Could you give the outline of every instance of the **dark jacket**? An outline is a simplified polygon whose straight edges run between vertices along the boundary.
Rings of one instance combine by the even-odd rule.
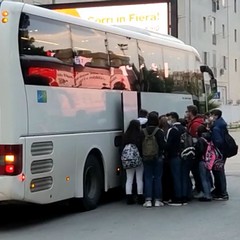
[[[212,135],[212,140],[214,144],[220,151],[221,152],[223,152],[224,144],[224,133],[227,129],[227,124],[221,116],[220,118],[216,119],[213,124],[211,129]]]
[[[184,126],[183,126],[178,122],[177,121],[168,131],[167,137],[166,150],[167,156],[170,158],[179,156],[180,152],[181,144],[181,134],[183,134],[186,130]]]
[[[211,141],[211,136],[210,132],[207,132],[202,134],[202,137],[199,137],[196,143],[195,147],[195,151],[196,157],[194,158],[198,161],[200,161],[204,160],[203,158],[206,152],[208,144],[209,143],[206,143]]]
[[[159,149],[159,156],[161,156],[162,157],[164,152],[166,143],[164,138],[164,134],[162,130],[160,129],[158,129],[157,133],[156,131],[155,137],[157,141]],[[147,126],[146,129],[148,133],[149,134],[153,133],[153,132],[156,127],[157,126]],[[145,137],[143,130],[141,132],[141,143],[142,143]]]

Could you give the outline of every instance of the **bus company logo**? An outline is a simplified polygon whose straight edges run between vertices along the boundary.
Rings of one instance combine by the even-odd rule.
[[[47,103],[47,94],[46,90],[37,90],[37,102],[40,103]]]

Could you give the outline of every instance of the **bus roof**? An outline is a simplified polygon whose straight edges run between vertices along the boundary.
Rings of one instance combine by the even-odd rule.
[[[179,39],[174,37],[170,35],[163,34],[156,32],[133,26],[127,25],[114,25],[114,27],[116,27],[138,33],[143,34],[147,36],[150,36],[164,39],[168,41],[173,41],[184,44],[184,42]]]

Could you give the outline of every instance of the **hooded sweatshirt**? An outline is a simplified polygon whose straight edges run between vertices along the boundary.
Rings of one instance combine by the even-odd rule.
[[[227,124],[221,116],[220,118],[216,119],[213,124],[211,129],[212,133],[212,140],[214,144],[220,151],[221,152],[223,152],[224,144],[224,133],[227,129]]]
[[[145,128],[148,120],[146,117],[140,117],[136,119],[139,121],[142,128]]]
[[[204,124],[204,120],[203,117],[199,116],[197,116],[191,120],[188,124],[187,126],[187,130],[191,135],[192,137],[196,138],[197,136],[197,131],[198,127]]]

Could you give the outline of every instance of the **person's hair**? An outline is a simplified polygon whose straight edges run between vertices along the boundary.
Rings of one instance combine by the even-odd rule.
[[[179,115],[175,112],[171,112],[170,111],[169,116],[174,119],[178,122],[179,120]]]
[[[196,116],[198,114],[198,110],[197,106],[193,105],[191,105],[187,106],[187,108],[188,112],[192,113],[193,116]]]
[[[165,115],[160,115],[159,117],[159,121],[160,120],[168,117]]]
[[[161,115],[159,118],[159,128],[163,130],[164,134],[166,135],[169,128],[170,127],[167,121],[167,116],[165,115]]]
[[[150,113],[154,114],[158,117],[159,117],[159,113],[156,111],[151,111]]]
[[[209,117],[210,116],[210,112],[206,112],[204,115],[205,117]]]
[[[158,126],[159,125],[158,114],[155,113],[157,112],[152,111],[154,112],[150,112],[148,116],[148,120],[147,125],[150,126]]]
[[[186,119],[182,118],[179,118],[179,122],[180,122],[182,126],[186,127],[187,126],[187,122]]]
[[[203,133],[208,132],[207,128],[203,125],[200,125],[197,129],[197,133],[198,137],[201,137]]]
[[[217,118],[220,118],[222,115],[222,111],[218,109],[215,109],[211,110],[210,114],[213,115],[217,116]]]
[[[138,117],[147,117],[148,115],[148,111],[144,109],[140,109],[139,112]]]
[[[138,138],[140,134],[141,129],[140,126],[140,122],[137,120],[131,120],[126,131],[123,136],[123,143],[126,144],[132,143],[136,143]]]
[[[124,83],[120,81],[119,81],[115,83],[113,87],[113,90],[126,90],[126,87]]]

